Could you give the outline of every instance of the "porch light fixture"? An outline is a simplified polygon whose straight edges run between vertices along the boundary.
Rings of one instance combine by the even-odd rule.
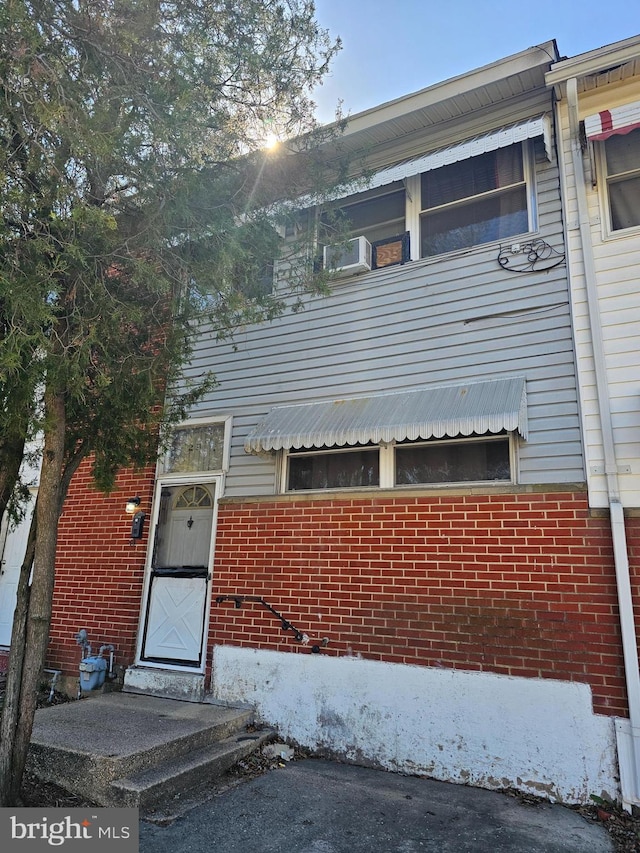
[[[127,514],[133,515],[139,510],[141,499],[139,496],[135,496],[127,501],[126,505],[125,510]]]
[[[140,508],[141,498],[137,495],[127,501],[125,509],[127,514],[132,515],[131,528],[130,536],[132,545],[137,540],[141,539],[143,535],[144,524],[146,516],[144,512]]]

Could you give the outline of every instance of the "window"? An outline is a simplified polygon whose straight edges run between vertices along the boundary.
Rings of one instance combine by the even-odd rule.
[[[636,129],[626,134],[616,134],[611,136],[602,143],[604,147],[604,161],[606,172],[606,181],[611,231],[618,231],[640,225],[640,129]]]
[[[402,184],[397,182],[381,190],[376,190],[360,194],[345,204],[322,215],[321,220],[321,236],[325,243],[330,243],[333,235],[343,240],[345,227],[349,237],[364,236],[371,243],[397,235],[405,231],[405,192]]]
[[[319,240],[321,247],[342,242],[350,237],[363,236],[372,244],[372,269],[410,260],[410,236],[418,249],[412,257],[430,257],[528,233],[535,229],[535,209],[530,147],[528,143],[519,142],[471,156],[461,154],[461,159],[445,165],[427,166],[428,170],[345,200],[320,216]],[[416,168],[426,165],[417,161]]]
[[[395,485],[478,482],[495,481],[499,480],[510,481],[511,477],[510,462],[509,441],[507,437],[496,439],[469,441],[443,442],[439,441],[420,444],[401,444],[396,446]]]
[[[522,144],[518,143],[505,148],[501,148],[423,173],[421,177],[421,257],[428,257],[521,234],[530,230],[528,197]]]
[[[287,491],[379,486],[379,447],[366,448],[329,450],[314,452],[290,452],[288,458]]]
[[[409,441],[396,444],[310,451],[290,451],[286,457],[285,491],[378,487],[385,488],[408,486],[500,482],[512,482],[512,471],[510,439],[507,435],[447,440]]]
[[[175,503],[175,509],[196,509],[209,508],[213,506],[213,501],[210,491],[204,487],[199,485],[195,485],[184,488],[180,493]]]
[[[383,188],[360,194],[351,198],[349,202],[324,213],[320,217],[319,238],[320,249],[335,243],[340,244],[350,238],[363,236],[372,246],[372,268],[374,269],[404,262],[409,259],[409,241],[405,229],[405,213],[406,201],[403,183],[397,182]]]
[[[228,456],[226,421],[214,422],[189,424],[178,427],[173,430],[168,450],[161,461],[161,474],[170,474],[214,471],[226,469]]]

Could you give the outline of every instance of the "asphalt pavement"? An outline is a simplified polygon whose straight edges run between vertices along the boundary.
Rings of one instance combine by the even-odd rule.
[[[165,827],[142,821],[140,833],[140,853],[600,853],[612,853],[613,846],[606,830],[567,807],[545,803],[531,804],[501,793],[322,760],[309,759],[290,763],[229,790],[196,807]]]

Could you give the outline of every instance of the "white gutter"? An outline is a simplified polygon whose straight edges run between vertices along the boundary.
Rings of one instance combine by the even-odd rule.
[[[621,747],[620,737],[630,733],[618,727],[618,746],[624,807],[640,804],[640,676],[625,524],[621,500],[605,359],[593,250],[591,241],[585,178],[579,129],[577,77],[566,80],[571,152],[574,171],[580,236],[593,354],[595,378],[602,436],[612,535],[626,684],[629,707],[632,769],[624,766],[626,752]]]

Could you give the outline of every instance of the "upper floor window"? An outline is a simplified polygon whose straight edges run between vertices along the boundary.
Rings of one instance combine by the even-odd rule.
[[[348,268],[358,260],[365,262],[357,265],[359,272],[361,267],[374,269],[405,262],[409,255],[409,241],[405,231],[406,211],[406,192],[402,183],[396,182],[381,188],[360,194],[321,214],[319,225],[319,255],[327,246],[324,262],[334,269]],[[367,243],[353,241],[355,237],[365,239]]]
[[[617,231],[640,225],[640,128],[625,134],[614,134],[603,142],[607,193],[611,231]]]
[[[394,188],[390,187],[362,195],[368,196],[359,201],[342,205],[339,209],[340,217],[344,220],[350,236],[364,236],[371,243],[397,235],[405,230],[405,192],[402,186]],[[324,220],[325,228],[329,228]]]
[[[522,143],[517,143],[423,173],[421,177],[421,257],[428,257],[529,232],[529,206]]]
[[[331,267],[351,273],[404,262],[412,258],[427,258],[525,234],[536,228],[536,218],[531,143],[517,142],[470,156],[465,145],[461,145],[460,159],[443,165],[432,163],[430,154],[396,168],[407,173],[403,179],[342,200],[319,217],[320,255],[325,247],[338,246],[334,256],[325,252],[325,263],[331,257]],[[344,249],[344,240],[364,236],[369,254],[364,258],[361,244]],[[355,253],[363,263],[356,264],[351,256]],[[421,172],[408,172],[412,166]]]

